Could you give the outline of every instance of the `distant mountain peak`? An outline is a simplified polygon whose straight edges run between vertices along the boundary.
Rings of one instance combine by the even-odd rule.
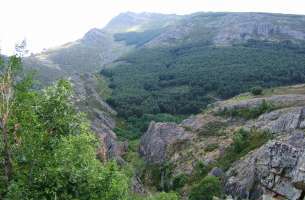
[[[98,43],[105,38],[105,31],[101,30],[103,29],[94,28],[90,30],[84,35],[85,36],[81,39],[87,43],[93,43],[91,44]]]

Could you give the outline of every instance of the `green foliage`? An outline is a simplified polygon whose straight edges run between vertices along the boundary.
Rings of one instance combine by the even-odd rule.
[[[249,134],[251,134],[243,129],[240,129],[239,131],[234,134],[233,141],[233,148],[234,152],[239,153],[243,151],[249,144],[250,143],[249,138],[250,137]]]
[[[14,200],[25,199],[89,199],[122,200],[127,199],[128,185],[127,179],[117,167],[115,163],[109,163],[103,164],[96,159],[96,150],[98,143],[94,135],[90,130],[89,125],[83,115],[78,113],[71,102],[72,88],[69,82],[62,80],[42,91],[36,91],[31,89],[33,81],[30,76],[18,82],[14,89],[14,102],[11,109],[11,114],[8,120],[11,150],[11,155],[13,166],[13,174],[8,188],[4,187],[3,175],[3,171],[0,172],[0,194],[1,198]],[[0,149],[2,153],[3,142],[1,136],[0,143]],[[1,152],[0,161],[4,160]]]
[[[113,96],[107,100],[118,112],[120,116],[127,118],[131,116],[141,117],[144,114],[168,113],[173,114],[192,114],[198,112],[208,104],[216,100],[214,97],[223,98],[228,98],[247,91],[256,86],[267,87],[296,84],[305,82],[304,69],[305,60],[304,53],[300,48],[290,48],[280,43],[272,43],[272,45],[259,45],[258,40],[256,45],[240,45],[224,47],[217,47],[209,46],[203,42],[194,43],[182,45],[178,44],[174,47],[162,48],[149,48],[141,49],[126,56],[120,59],[111,67],[102,71],[102,75],[112,74],[109,78],[110,83],[113,87]]]
[[[175,193],[167,193],[161,192],[163,193],[160,193],[156,195],[155,195],[152,197],[146,198],[146,200],[179,200],[178,195]]]
[[[185,174],[180,174],[176,176],[173,179],[172,188],[173,190],[177,190],[183,187],[188,181],[188,176]]]
[[[260,116],[261,114],[269,112],[275,109],[275,106],[268,102],[264,100],[263,100],[261,104],[257,107],[251,108],[236,108],[229,110],[225,110],[218,114],[228,117],[240,117],[246,119],[254,119]]]
[[[263,92],[263,88],[261,87],[254,87],[251,89],[251,93],[256,96],[259,95],[261,95]]]
[[[75,110],[70,100],[72,93],[72,87],[69,82],[64,80],[60,80],[54,87],[49,87],[45,89],[40,99],[39,98],[37,113],[40,120],[45,129],[52,134],[57,134],[62,135],[76,133],[80,130],[81,120],[83,120]]]
[[[200,183],[192,188],[190,193],[189,198],[191,200],[212,200],[214,196],[219,197],[221,196],[222,192],[221,188],[221,184],[220,180],[216,177],[212,176],[206,176]]]
[[[197,161],[194,167],[190,181],[194,183],[197,183],[198,182],[208,174],[208,166],[206,166],[206,164],[201,161]]]
[[[258,148],[264,144],[272,138],[272,134],[271,136],[268,132],[262,132],[255,130],[248,131],[241,129],[234,134],[234,139],[232,144],[226,151],[223,156],[219,159],[215,165],[223,169],[223,170],[227,170],[231,165],[234,162],[251,151]]]

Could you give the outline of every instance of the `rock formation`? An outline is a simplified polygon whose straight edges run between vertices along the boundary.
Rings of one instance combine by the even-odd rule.
[[[98,86],[97,77],[91,74],[86,73],[82,75],[76,74],[70,78],[72,82],[75,92],[74,101],[79,110],[85,112],[88,116],[91,122],[91,126],[92,130],[96,133],[102,145],[98,152],[99,157],[104,160],[104,159],[115,158],[121,161],[121,157],[127,150],[128,144],[123,142],[118,142],[116,135],[113,131],[115,127],[115,121],[113,117],[116,115],[116,111],[115,111],[102,99],[101,94],[99,94],[97,90]]]
[[[287,199],[296,200],[304,197],[305,187],[304,188],[305,178],[305,156],[304,152],[305,140],[305,135],[303,131],[294,131],[294,132],[271,141],[257,150],[249,154],[243,159],[235,163],[233,167],[227,171],[227,176],[228,178],[225,185],[225,189],[226,193],[240,199],[257,199],[262,196],[269,197],[275,197],[278,199],[282,198]]]
[[[148,162],[158,164],[162,163],[166,161],[170,158],[169,152],[174,150],[172,148],[178,148],[179,143],[184,143],[191,140],[191,134],[186,131],[181,127],[174,123],[159,123],[151,122],[151,123],[146,133],[141,137],[140,153]]]

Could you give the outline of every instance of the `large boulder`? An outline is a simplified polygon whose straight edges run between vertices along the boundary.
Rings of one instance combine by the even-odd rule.
[[[185,143],[190,142],[192,135],[188,132],[181,126],[180,126],[175,123],[161,123],[151,122],[148,129],[146,133],[142,136],[140,146],[140,153],[148,163],[160,164],[166,162],[170,158],[171,152],[175,152],[175,148],[179,148],[179,145]]]
[[[235,163],[226,173],[227,179],[225,185],[225,192],[237,199],[257,199],[263,196],[267,198],[280,197],[284,199],[288,199],[295,200],[300,198],[305,192],[305,155],[304,151],[305,141],[305,135],[303,131],[295,131],[289,135],[283,136],[268,143],[260,148],[249,154],[243,159]]]

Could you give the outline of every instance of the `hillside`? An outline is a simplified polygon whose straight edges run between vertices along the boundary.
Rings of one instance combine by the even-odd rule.
[[[304,52],[305,47],[304,38],[305,30],[303,25],[305,21],[305,16],[258,13],[196,13],[191,15],[183,16],[168,26],[161,26],[139,31],[132,31],[114,34],[115,40],[124,42],[128,46],[136,47],[135,49],[117,59],[100,72],[109,79],[109,86],[113,91],[113,95],[108,101],[118,112],[123,117],[135,116],[140,117],[144,114],[169,113],[174,114],[189,114],[197,112],[208,104],[218,99],[224,99],[249,90],[256,86],[268,87],[301,83],[304,82]]]
[[[90,30],[79,40],[65,44],[61,46],[50,49],[48,49],[41,53],[33,55],[24,59],[24,64],[27,69],[32,69],[38,71],[38,77],[42,82],[43,84],[47,84],[61,77],[67,77],[74,73],[91,73],[96,72],[105,67],[105,66],[131,50],[134,49],[133,46],[129,46],[122,42],[116,40],[114,34],[136,30],[140,31],[153,28],[166,26],[179,17],[175,15],[168,15],[144,13],[137,14],[128,12],[119,15],[112,20],[102,29],[95,28]]]
[[[209,108],[198,115],[194,115],[186,119],[181,124],[171,123],[151,123],[146,133],[142,136],[140,144],[140,153],[146,162],[145,170],[140,170],[139,176],[143,178],[144,184],[157,190],[175,190],[186,200],[188,195],[193,199],[207,198],[207,194],[199,193],[206,187],[199,184],[207,177],[219,177],[223,200],[230,195],[236,199],[260,199],[264,194],[264,198],[285,199],[300,199],[304,193],[304,145],[304,121],[305,89],[304,85],[296,85],[287,87],[275,88],[264,91],[262,95],[254,96],[248,93],[240,95],[232,99],[218,102],[209,106]]]

